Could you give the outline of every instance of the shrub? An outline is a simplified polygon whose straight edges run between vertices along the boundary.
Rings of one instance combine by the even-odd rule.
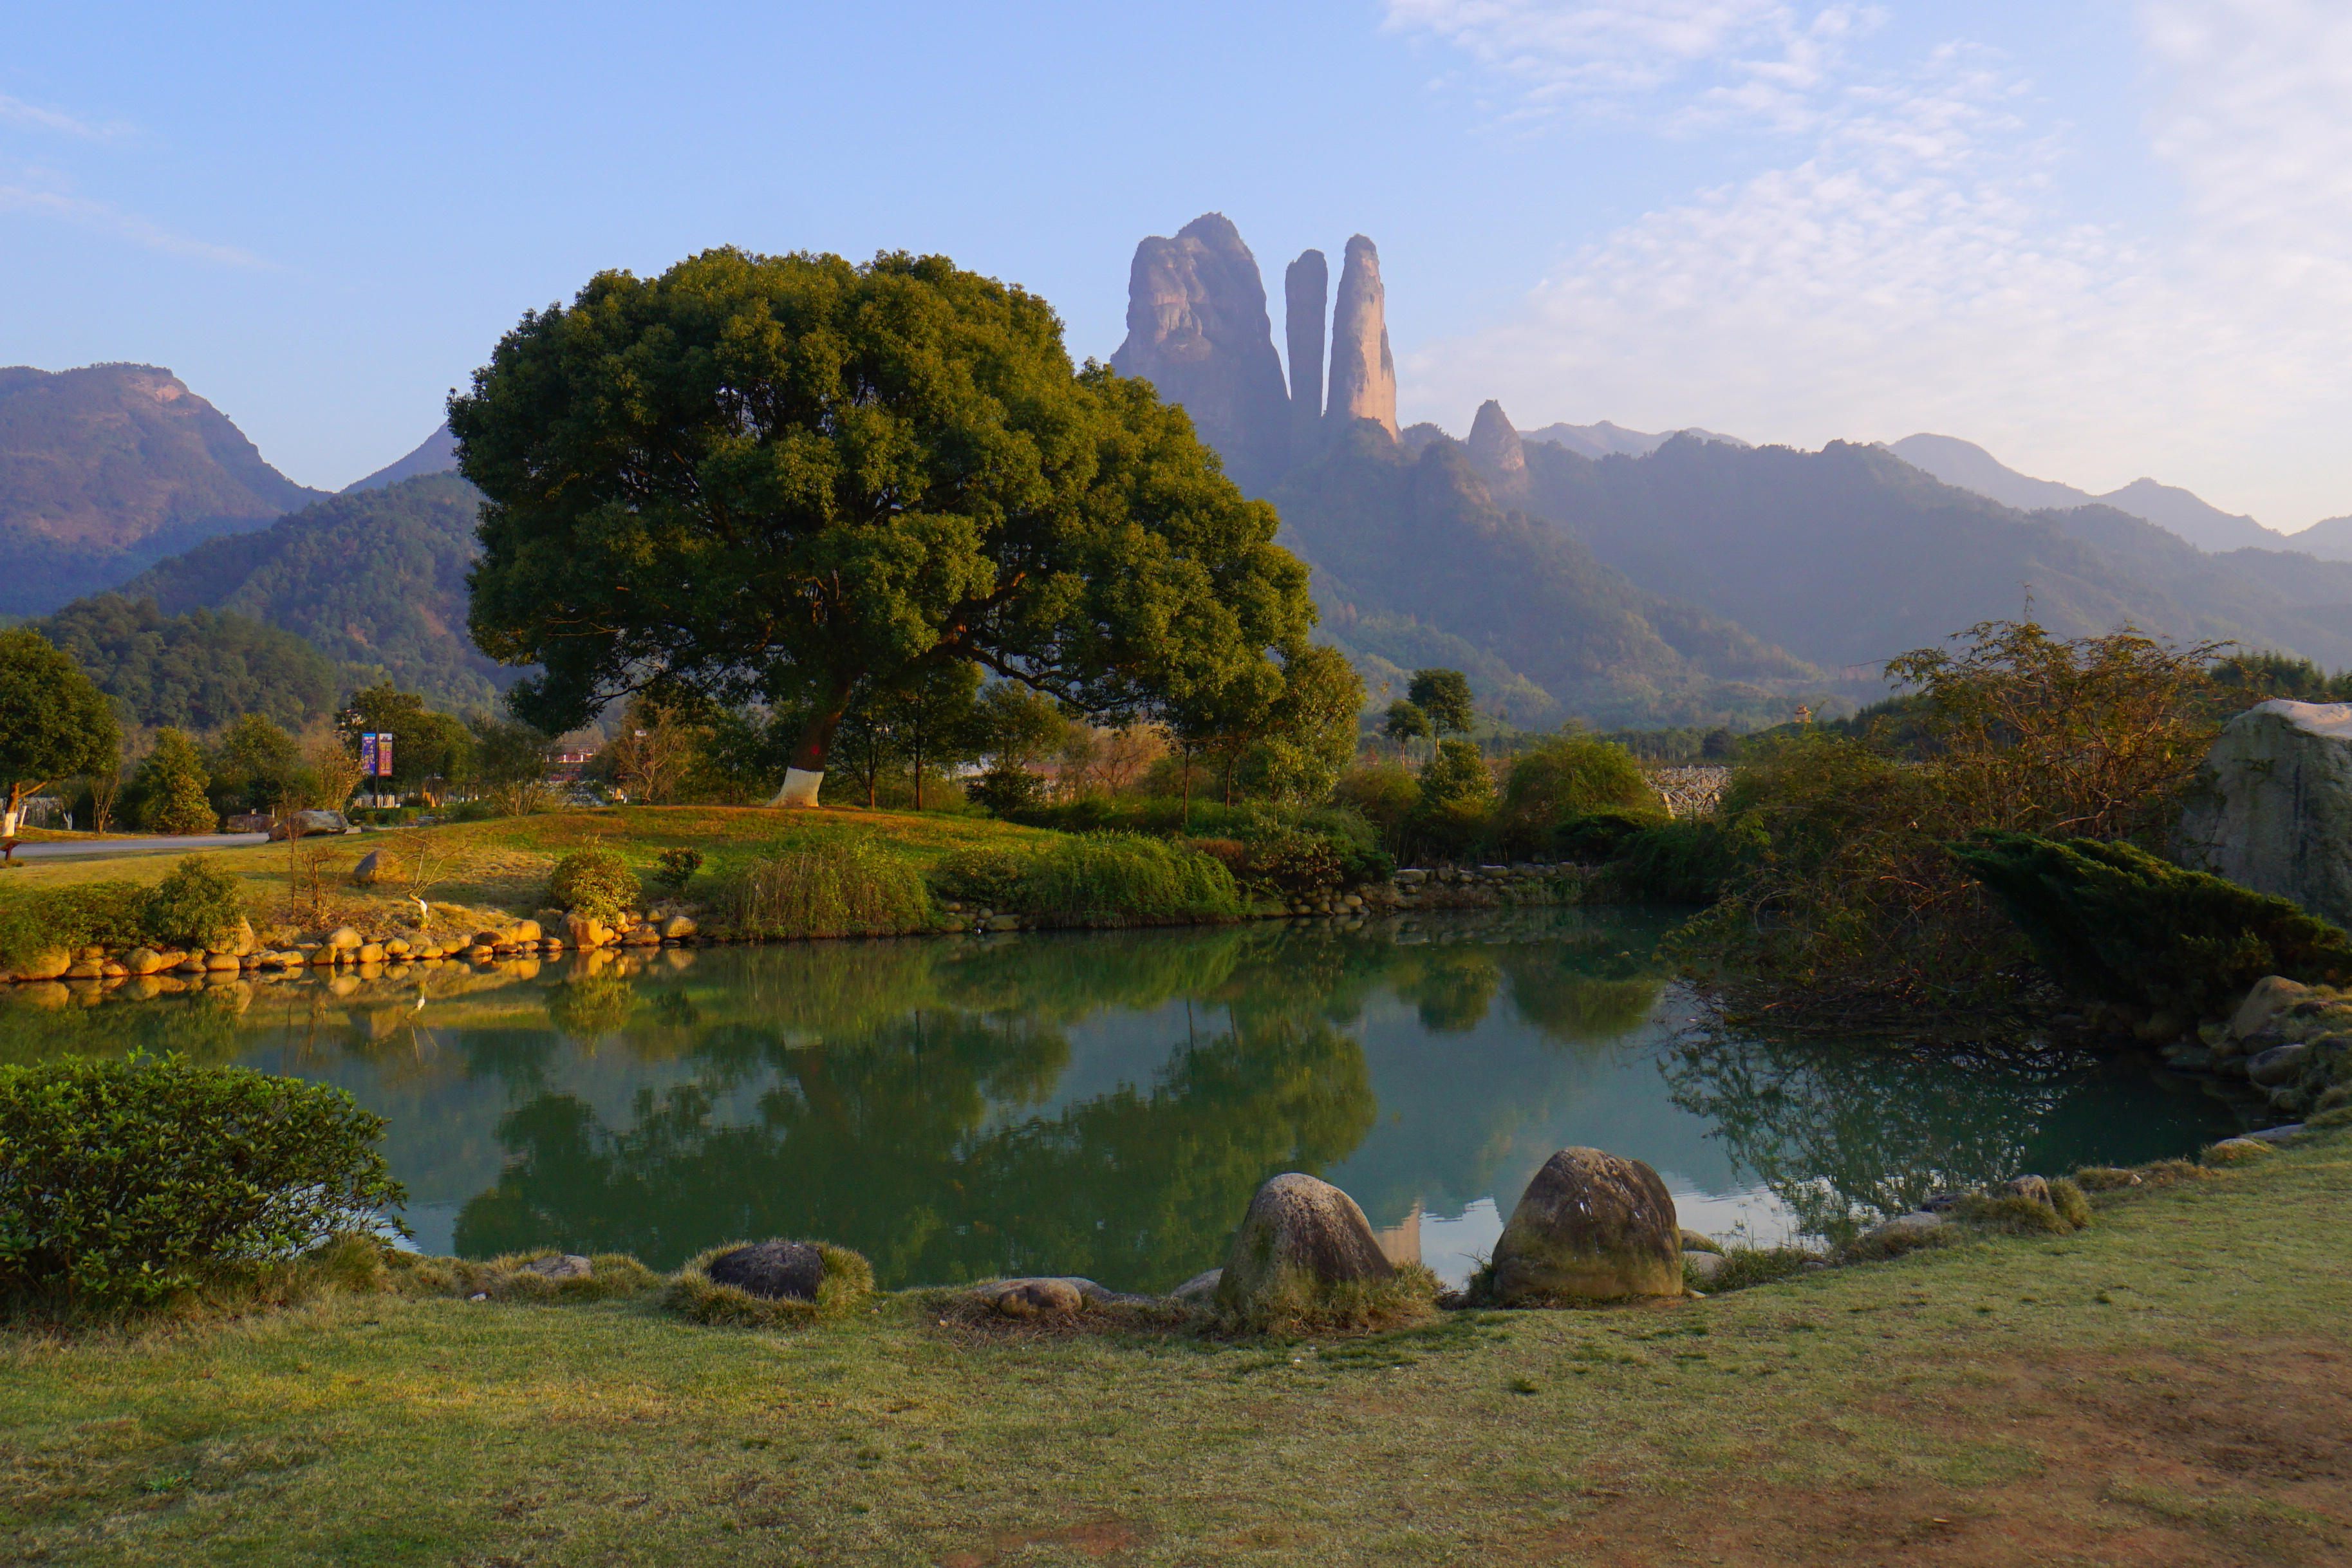
[[[1169,920],[1238,915],[1242,907],[1232,875],[1215,858],[1156,839],[1130,834],[1103,834],[1075,837],[1054,845],[1032,863],[1024,891],[1029,911],[1078,922],[1114,919]]]
[[[841,839],[777,855],[755,863],[726,893],[721,903],[733,925],[747,932],[784,937],[828,937],[897,932],[917,928],[929,920],[929,900],[920,876],[899,857],[869,839]]]
[[[942,899],[998,911],[1022,909],[1031,858],[1003,849],[977,848],[952,852],[935,864],[929,874],[931,884]]]
[[[590,1258],[591,1273],[585,1278],[553,1279],[523,1266],[561,1255],[551,1248],[501,1256],[485,1262],[399,1252],[386,1258],[389,1287],[403,1296],[471,1298],[478,1293],[495,1300],[561,1305],[585,1303],[635,1295],[659,1284],[662,1278],[635,1258],[625,1254],[598,1254]]]
[[[162,944],[220,950],[233,943],[244,914],[237,879],[197,855],[184,858],[145,898],[140,921],[147,940]]]
[[[132,788],[139,804],[139,820],[148,830],[170,836],[212,832],[218,823],[207,796],[207,779],[201,754],[194,742],[181,730],[166,727],[156,731],[153,748],[135,773]]]
[[[1249,847],[1241,880],[1253,889],[1293,899],[1339,887],[1346,880],[1349,861],[1332,841],[1319,835],[1287,833]]]
[[[1298,1283],[1255,1302],[1245,1311],[1219,1298],[1214,1308],[1219,1326],[1228,1332],[1290,1339],[1316,1335],[1378,1333],[1409,1327],[1435,1318],[1443,1283],[1424,1265],[1411,1263],[1399,1266],[1391,1276],[1381,1279],[1328,1283],[1310,1288]]]
[[[1636,839],[1651,829],[1664,825],[1664,819],[1656,814],[1607,810],[1575,816],[1555,825],[1550,835],[1552,850],[1563,858],[1581,864],[1595,865],[1615,860],[1628,853]]]
[[[607,921],[635,904],[643,893],[637,875],[614,853],[600,848],[587,848],[564,856],[551,877],[548,894],[549,904],[597,920]]]
[[[1656,813],[1658,795],[1631,752],[1620,745],[1582,735],[1566,734],[1548,739],[1512,762],[1497,816],[1499,825],[1509,843],[1531,847],[1544,843],[1559,825],[1604,810],[1640,816]]]
[[[90,945],[130,946],[145,941],[149,891],[130,881],[109,881],[41,889],[0,902],[0,964],[19,964],[44,952]]]
[[[1421,784],[1410,770],[1397,763],[1370,763],[1348,772],[1334,784],[1333,799],[1354,811],[1383,833],[1393,833],[1409,819],[1421,799]]]
[[[1711,904],[1721,899],[1760,862],[1769,844],[1762,826],[1751,816],[1685,818],[1655,823],[1627,840],[1611,879],[1628,896],[1670,902]]]
[[[691,847],[683,847],[662,850],[656,858],[660,868],[656,873],[656,879],[674,894],[682,893],[688,883],[704,863],[704,858],[699,851]]]
[[[400,1204],[405,1195],[375,1148],[385,1124],[339,1089],[253,1071],[134,1056],[124,1060],[73,1059],[0,1069],[0,1293],[103,1309],[150,1305],[233,1273],[299,1255]]]
[[[1012,818],[1036,808],[1043,802],[1044,784],[1037,775],[1009,761],[998,761],[966,787],[967,798],[1000,817]]]
[[[2141,1010],[2176,1013],[2183,1026],[2219,1009],[2266,974],[2338,985],[2352,979],[2352,938],[2285,900],[2263,895],[2206,873],[2181,869],[2128,844],[2054,840],[2020,833],[1981,833],[1952,851],[2018,924],[2051,977],[2077,995]]]
[[[1694,1276],[1686,1275],[1686,1283],[1714,1295],[1797,1277],[1812,1267],[1828,1261],[1821,1254],[1790,1246],[1762,1248],[1735,1247],[1723,1250],[1723,1264],[1702,1286]]]
[[[771,1299],[709,1279],[707,1270],[711,1261],[749,1243],[732,1242],[698,1254],[680,1269],[663,1299],[667,1309],[698,1323],[760,1329],[795,1327],[845,1315],[866,1302],[874,1293],[874,1277],[870,1263],[857,1252],[824,1242],[814,1243],[823,1258],[824,1272],[814,1302],[790,1298]]]

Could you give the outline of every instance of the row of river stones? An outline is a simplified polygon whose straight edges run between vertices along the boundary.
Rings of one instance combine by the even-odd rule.
[[[2226,1022],[2208,1026],[2162,1052],[2173,1067],[2244,1081],[2262,1093],[2275,1110],[2294,1115],[2329,1110],[2352,1102],[2352,998],[2332,989],[2271,975],[2257,983]]]
[[[564,911],[542,911],[550,924],[527,919],[499,929],[486,928],[443,943],[401,936],[372,937],[349,925],[274,946],[257,938],[249,921],[241,921],[234,937],[219,949],[187,951],[141,946],[119,952],[101,946],[39,953],[0,976],[13,981],[106,980],[172,973],[188,975],[261,970],[464,960],[478,963],[613,945],[652,946],[691,940],[698,933],[695,922],[684,914],[631,915],[611,923]]]

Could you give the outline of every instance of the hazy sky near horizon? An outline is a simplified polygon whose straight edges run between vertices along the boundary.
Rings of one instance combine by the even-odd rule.
[[[600,268],[652,272],[699,248],[935,251],[1041,292],[1063,313],[1073,354],[1107,357],[1119,342],[1133,245],[1213,209],[1234,217],[1276,289],[1287,258],[1364,231],[1381,245],[1403,416],[1464,432],[1479,400],[1496,395],[1522,429],[1562,419],[1652,429],[1693,425],[1807,447],[1934,430],[1978,441],[2022,471],[2104,491],[2147,474],[2287,530],[2352,510],[2352,13],[2338,0],[1896,0],[1873,5],[1720,0],[1309,0],[1276,8],[1207,0],[1181,10],[1060,4],[739,5],[188,8],[99,3],[21,13],[0,60],[0,362],[54,369],[112,359],[168,364],[299,481],[335,489],[404,453],[522,310],[568,297]]]

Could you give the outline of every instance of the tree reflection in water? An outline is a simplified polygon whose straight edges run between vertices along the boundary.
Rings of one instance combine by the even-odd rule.
[[[1659,1060],[1675,1105],[1715,1124],[1737,1167],[1755,1173],[1810,1234],[1839,1239],[1876,1220],[1912,1209],[1936,1191],[1971,1187],[2024,1173],[2058,1174],[2087,1163],[2133,1163],[2179,1153],[2218,1134],[2228,1122],[2227,1106],[2209,1097],[2168,1091],[2147,1069],[2075,1049],[2037,1047],[1922,1049],[1779,1037],[1713,1029],[1685,1038]]]

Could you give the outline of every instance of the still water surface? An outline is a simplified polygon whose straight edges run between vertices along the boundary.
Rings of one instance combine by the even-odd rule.
[[[147,1046],[340,1084],[391,1122],[385,1146],[421,1247],[477,1257],[532,1247],[628,1252],[665,1268],[717,1242],[776,1235],[826,1237],[866,1253],[887,1287],[1038,1272],[1085,1274],[1118,1288],[1160,1290],[1215,1264],[1255,1185],[1284,1170],[1318,1173],[1358,1199],[1396,1258],[1417,1257],[1454,1282],[1474,1268],[1535,1169],[1559,1147],[1585,1144],[1643,1159],[1661,1172],[1692,1228],[1779,1241],[1900,1212],[1938,1186],[2183,1153],[2236,1128],[2225,1106],[2139,1063],[1949,1057],[1712,1030],[1654,952],[1671,911],[1549,910],[1467,914],[1348,931],[1323,923],[668,951],[489,975],[439,970],[372,979],[343,996],[321,980],[134,1001],[0,1008],[0,1060]]]

